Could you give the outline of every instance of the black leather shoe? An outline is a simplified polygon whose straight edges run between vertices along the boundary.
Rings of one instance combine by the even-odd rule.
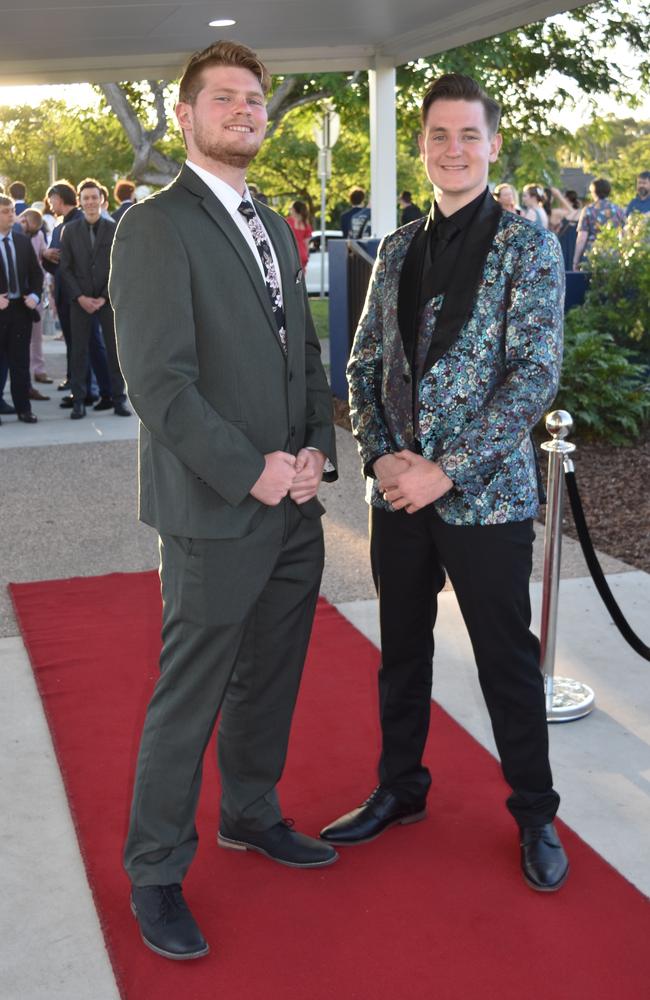
[[[127,417],[131,416],[131,411],[127,408],[123,402],[119,401],[114,403],[114,414],[123,417]]]
[[[80,402],[74,402],[72,406],[72,411],[69,417],[74,420],[78,420],[84,418],[86,415],[86,409],[84,404]]]
[[[99,401],[94,405],[93,409],[98,412],[110,409],[113,409],[114,405],[112,398],[108,397],[101,397]]]
[[[16,411],[14,407],[7,403],[2,399],[0,399],[0,415],[15,415]]]
[[[20,413],[18,415],[18,420],[25,423],[30,424],[34,424],[38,422],[36,415],[29,411],[26,412]]]
[[[183,897],[180,884],[140,887],[132,886],[131,897],[131,909],[138,922],[142,939],[145,945],[157,954],[173,960],[189,960],[199,958],[209,953],[209,947],[202,935]]]
[[[65,395],[59,404],[61,408],[72,408],[74,401],[72,394]],[[84,406],[90,406],[96,402],[98,397],[96,395],[88,394],[84,399]]]
[[[57,387],[57,391],[66,391],[66,392],[70,390],[70,383],[68,379],[64,379]]]
[[[402,802],[391,792],[378,786],[361,806],[344,815],[321,831],[320,837],[330,843],[342,846],[356,845],[372,841],[387,829],[398,824],[406,825],[424,819],[426,815],[425,800],[409,804]]]
[[[306,868],[322,867],[330,865],[338,859],[338,855],[334,849],[316,839],[297,832],[291,829],[292,821],[283,820],[266,831],[241,830],[231,829],[223,821],[218,834],[218,844],[223,847],[238,850],[252,850],[282,864],[293,867]]]
[[[526,882],[533,890],[549,892],[558,890],[566,880],[569,870],[569,862],[553,824],[549,823],[540,827],[520,827],[521,869]]]

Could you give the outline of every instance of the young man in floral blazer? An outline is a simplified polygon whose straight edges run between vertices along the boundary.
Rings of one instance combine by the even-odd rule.
[[[561,364],[564,282],[562,254],[556,237],[501,209],[487,188],[489,163],[496,161],[501,144],[499,106],[469,77],[450,73],[432,84],[423,100],[420,151],[436,196],[431,214],[388,235],[380,247],[364,312],[359,324],[348,369],[352,424],[363,462],[371,508],[371,561],[379,599],[382,651],[379,685],[382,737],[378,787],[364,804],[322,830],[321,837],[336,845],[369,841],[394,824],[422,820],[431,777],[422,760],[429,723],[437,594],[449,574],[472,641],[481,683],[510,795],[506,803],[520,830],[521,860],[525,880],[534,889],[553,892],[565,881],[569,865],[552,822],[560,802],[552,783],[538,639],[530,631],[529,579],[532,561],[533,523],[540,502],[540,485],[530,432],[555,397]],[[472,822],[472,799],[465,804],[467,821]]]

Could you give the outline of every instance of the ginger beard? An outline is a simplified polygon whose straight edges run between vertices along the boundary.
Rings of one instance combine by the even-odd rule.
[[[202,155],[217,162],[241,169],[245,169],[254,158],[261,147],[264,136],[258,136],[255,132],[243,133],[230,132],[231,139],[224,141],[214,136],[210,127],[205,127],[196,116],[193,123],[192,133],[194,144]]]

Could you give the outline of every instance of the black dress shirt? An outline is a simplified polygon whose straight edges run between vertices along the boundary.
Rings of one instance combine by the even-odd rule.
[[[419,311],[426,302],[435,295],[446,293],[451,275],[457,266],[464,267],[460,251],[466,240],[471,241],[471,224],[485,197],[485,190],[479,196],[450,216],[445,217],[435,201],[433,208],[433,219],[430,229],[430,246],[420,287]]]

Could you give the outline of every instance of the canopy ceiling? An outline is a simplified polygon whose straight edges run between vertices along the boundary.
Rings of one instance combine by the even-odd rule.
[[[0,1],[0,85],[119,81],[148,78],[175,79],[188,55],[219,37],[229,37],[253,47],[274,73],[367,69],[386,64],[399,65],[417,57],[430,55],[582,5],[574,0],[216,0],[212,3],[193,0],[170,4],[156,0],[136,0],[114,3],[103,0],[27,0],[19,6],[17,0]],[[212,19],[235,17],[235,27],[213,29],[207,25]]]

